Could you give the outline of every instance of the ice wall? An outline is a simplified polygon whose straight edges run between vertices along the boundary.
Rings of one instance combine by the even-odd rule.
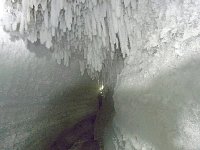
[[[15,40],[13,41],[9,34],[4,32],[0,25],[0,150],[15,150],[19,149],[30,150],[43,150],[48,148],[60,133],[64,129],[68,128],[96,110],[96,98],[98,91],[97,82],[90,79],[88,75],[81,76],[78,61],[71,61],[70,67],[65,67],[67,66],[57,64],[52,58],[50,51],[39,45],[31,45],[29,42],[29,50],[27,49],[23,40]]]
[[[138,41],[144,43],[139,47],[135,47],[135,51],[130,52],[129,56],[125,61],[125,66],[121,73],[118,77],[118,81],[115,90],[114,98],[116,113],[114,124],[117,136],[114,138],[116,149],[137,150],[181,150],[199,150],[200,132],[200,102],[199,98],[200,82],[200,71],[199,67],[200,61],[200,41],[199,37],[200,29],[199,23],[200,7],[200,1],[192,1],[188,0],[180,1],[148,1],[148,4],[143,1],[139,1],[138,9],[142,10],[134,15],[139,19],[146,17],[145,21],[143,20],[138,24],[141,28],[142,37]]]
[[[118,86],[116,87],[114,97],[116,113],[115,122],[115,129],[118,138],[115,139],[116,149],[120,150],[124,148],[127,150],[137,149],[138,150],[143,149],[152,150],[150,149],[161,150],[198,150],[200,147],[199,143],[200,137],[200,117],[199,110],[200,100],[199,102],[200,79],[199,75],[200,71],[199,66],[200,62],[199,57],[190,59],[178,67],[169,66],[168,70],[162,70],[158,76],[150,78],[144,82],[145,79],[143,71],[148,71],[144,69],[140,73],[132,72],[126,70],[126,68],[119,78]],[[125,75],[125,70],[133,76]],[[153,74],[149,71],[150,76]],[[135,76],[135,78],[133,74],[139,74]]]

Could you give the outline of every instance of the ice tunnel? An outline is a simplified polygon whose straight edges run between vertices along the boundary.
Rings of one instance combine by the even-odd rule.
[[[200,0],[1,0],[0,5],[0,150],[200,150],[200,35]]]

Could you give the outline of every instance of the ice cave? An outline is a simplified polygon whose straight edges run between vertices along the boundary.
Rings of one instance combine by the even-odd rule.
[[[0,150],[200,150],[200,0],[1,0],[0,5]]]

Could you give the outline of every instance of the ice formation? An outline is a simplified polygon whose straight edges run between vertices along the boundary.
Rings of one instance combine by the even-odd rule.
[[[69,65],[69,59],[74,52],[78,53],[79,57],[87,61],[80,66],[87,68],[88,67],[95,71],[100,71],[102,68],[102,64],[104,60],[110,57],[113,58],[115,50],[120,46],[124,57],[129,54],[131,47],[133,48],[133,40],[136,35],[132,35],[128,33],[133,33],[133,27],[130,27],[132,13],[136,10],[135,6],[137,1],[128,1],[114,0],[110,1],[100,0],[78,0],[74,1],[70,0],[45,0],[41,1],[35,0],[17,0],[15,1],[7,0],[7,5],[12,7],[8,10],[14,14],[12,20],[4,27],[9,31],[19,31],[23,38],[32,42],[36,42],[39,38],[41,44],[45,44],[47,48],[54,50],[54,56],[59,64],[63,59],[65,65]]]
[[[153,56],[158,50],[173,49],[180,56],[181,54],[179,50],[186,47],[188,42],[193,38],[198,36],[200,29],[198,25],[199,23],[199,1],[186,0],[182,1],[178,0],[173,1],[167,0],[82,0],[6,0],[8,10],[12,15],[6,23],[4,28],[9,31],[18,31],[23,38],[32,42],[40,41],[40,43],[46,45],[47,48],[52,49],[54,56],[60,64],[63,60],[65,65],[68,65],[71,57],[75,52],[79,59],[82,67],[81,70],[88,67],[95,71],[100,71],[102,68],[102,63],[107,59],[113,58],[115,50],[119,48],[124,57],[128,56],[137,52],[137,50],[141,50]]]
[[[115,145],[117,150],[125,149],[130,150],[134,149],[138,150],[145,149],[167,150],[172,149],[195,150],[199,150],[200,129],[199,116],[192,115],[193,111],[198,115],[199,97],[198,93],[199,85],[198,69],[194,67],[199,65],[194,59],[199,58],[200,40],[199,36],[200,32],[200,0],[42,0],[7,0],[8,12],[13,15],[6,21],[5,30],[17,33],[23,38],[34,43],[38,40],[53,52],[54,58],[60,63],[69,64],[69,60],[75,55],[79,60],[82,73],[87,67],[94,71],[101,71],[106,60],[113,59],[115,51],[120,50],[125,60],[125,66],[118,78],[114,96],[116,113],[115,121],[116,131]],[[181,65],[185,64],[191,60],[195,62],[190,65],[185,67],[187,71],[182,70]],[[196,82],[190,81],[193,77]],[[193,88],[193,94],[189,92]],[[177,118],[171,116],[178,116]]]
[[[182,43],[189,41],[191,37],[197,36],[199,32],[198,21],[199,5],[199,1],[194,2],[189,0],[180,1],[180,0],[173,1],[167,0],[99,0],[47,0],[7,0],[6,2],[9,7],[8,11],[13,14],[9,22],[6,22],[5,29],[9,31],[19,31],[23,38],[32,42],[39,40],[41,44],[45,44],[47,48],[52,49],[54,56],[59,64],[63,61],[65,65],[68,65],[71,57],[75,52],[78,56],[82,67],[81,71],[85,68],[90,68],[95,71],[100,71],[102,68],[102,63],[107,59],[112,58],[116,49],[120,48],[121,51],[124,57],[129,56],[131,52],[135,53],[138,49],[142,49],[153,55],[158,48],[163,49],[171,47],[177,49],[186,46]],[[194,27],[196,29],[191,31]]]

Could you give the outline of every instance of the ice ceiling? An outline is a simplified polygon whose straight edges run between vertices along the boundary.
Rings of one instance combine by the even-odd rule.
[[[76,54],[80,61],[81,69],[89,68],[94,71],[100,71],[102,68],[102,63],[108,58],[113,58],[116,49],[120,49],[124,57],[129,56],[131,52],[133,53],[139,49],[145,51],[150,55],[154,55],[158,49],[180,49],[185,46],[190,38],[198,35],[200,29],[195,27],[198,23],[199,5],[199,1],[190,2],[190,0],[181,1],[179,0],[174,1],[166,0],[97,0],[6,0],[7,7],[7,12],[11,14],[5,25],[5,29],[9,31],[17,31],[24,39],[32,42],[33,43],[38,40],[53,52],[53,54],[58,63],[64,62],[66,66],[69,64],[70,57],[74,54]],[[176,51],[179,56],[179,51]],[[190,15],[195,12],[193,16]]]
[[[110,1],[100,0],[60,0],[11,0],[7,0],[7,5],[12,6],[7,10],[13,14],[11,18],[7,23],[5,27],[7,31],[18,31],[23,38],[34,43],[39,39],[40,43],[43,44],[54,52],[54,56],[60,64],[62,59],[67,66],[72,53],[78,54],[82,68],[89,68],[95,71],[100,71],[102,68],[102,62],[107,58],[113,58],[115,50],[120,47],[124,57],[129,54],[130,49],[134,47],[134,38],[140,34],[136,31],[137,29],[130,25],[134,20],[132,13],[137,10],[136,1],[124,1],[122,6],[121,0],[114,0]]]

